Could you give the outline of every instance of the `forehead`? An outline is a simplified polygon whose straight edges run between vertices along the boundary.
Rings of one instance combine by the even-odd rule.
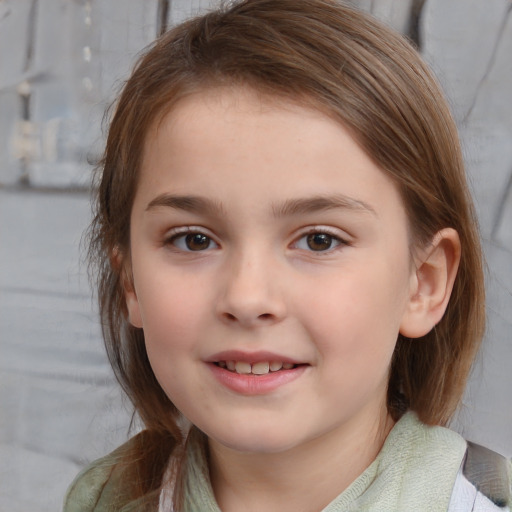
[[[246,87],[219,87],[192,94],[182,99],[151,127],[146,140],[139,184],[140,192],[148,196],[152,193],[202,193],[215,196],[221,202],[226,195],[244,195],[247,204],[254,198],[276,201],[311,195],[322,196],[341,193],[367,203],[378,198],[384,188],[389,189],[388,197],[402,209],[402,203],[395,185],[366,154],[342,124],[310,105],[287,98],[263,94]]]
[[[150,125],[145,140],[145,149],[155,141],[162,129],[166,132],[165,136],[179,137],[184,134],[183,127],[187,128],[199,135],[203,132],[201,124],[207,129],[211,124],[223,121],[227,124],[239,122],[246,128],[255,127],[265,120],[270,122],[279,118],[283,121],[287,116],[291,122],[293,117],[300,118],[305,122],[309,119],[317,119],[322,118],[347,132],[350,132],[323,103],[307,95],[288,95],[278,89],[273,90],[240,83],[226,84],[214,84],[196,87],[182,91],[177,100],[173,102],[160,112]]]

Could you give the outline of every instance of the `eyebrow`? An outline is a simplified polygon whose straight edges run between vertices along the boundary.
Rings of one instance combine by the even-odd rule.
[[[367,203],[363,201],[340,194],[334,195],[316,196],[304,198],[290,199],[280,204],[272,206],[273,214],[276,218],[336,209],[348,210],[356,212],[367,213],[378,216],[374,208]],[[182,195],[162,194],[151,200],[146,209],[147,212],[159,207],[165,207],[202,214],[207,214],[222,215],[224,211],[223,204],[204,197],[189,195]]]
[[[319,196],[287,200],[281,205],[275,205],[273,208],[274,216],[278,217],[289,216],[300,214],[305,214],[328,210],[340,209],[364,213],[369,213],[377,217],[378,216],[374,208],[364,201],[340,194],[335,195]]]
[[[182,195],[161,194],[151,201],[146,208],[146,212],[159,207],[165,207],[203,214],[223,214],[223,206],[219,203],[203,197],[188,195]]]

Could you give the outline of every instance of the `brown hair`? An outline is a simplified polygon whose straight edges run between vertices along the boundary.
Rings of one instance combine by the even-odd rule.
[[[96,215],[91,228],[91,257],[97,276],[101,316],[106,347],[113,369],[154,440],[166,455],[182,442],[176,422],[179,414],[156,380],[147,357],[142,330],[134,328],[127,322],[123,291],[123,271],[113,254],[129,257],[130,216],[145,138],[150,126],[164,115],[183,96],[212,86],[244,84],[269,95],[281,95],[314,106],[346,126],[364,150],[398,186],[406,208],[415,244],[427,244],[438,230],[450,226],[458,232],[462,248],[460,266],[448,308],[441,322],[421,340],[409,340],[399,336],[391,367],[388,391],[388,409],[396,420],[407,408],[416,411],[422,421],[431,424],[446,424],[458,405],[484,329],[484,291],[481,252],[474,213],[467,186],[456,128],[436,81],[409,42],[362,12],[333,0],[244,0],[190,20],[165,33],[138,62],[117,103],[109,131],[97,196]],[[141,486],[136,496],[158,488],[167,457],[163,456],[157,469],[142,448],[136,454]]]

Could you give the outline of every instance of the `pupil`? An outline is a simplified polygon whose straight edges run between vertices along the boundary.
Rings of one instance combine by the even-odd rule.
[[[323,233],[314,233],[307,236],[307,243],[309,248],[314,251],[318,251],[325,250],[330,248],[332,244],[332,238],[330,235]]]
[[[209,245],[210,239],[206,235],[199,233],[193,233],[195,234],[190,234],[186,236],[186,245],[189,250],[196,251],[207,249]]]

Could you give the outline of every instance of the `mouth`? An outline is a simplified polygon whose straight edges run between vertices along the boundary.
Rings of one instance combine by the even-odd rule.
[[[303,376],[311,365],[302,361],[292,359],[288,356],[266,351],[251,352],[232,350],[217,353],[205,361],[212,371],[213,375],[222,386],[237,394],[247,396],[269,395]]]
[[[251,363],[245,361],[225,360],[218,361],[214,361],[213,364],[220,368],[224,369],[230,372],[242,375],[251,375],[262,376],[286,370],[292,370],[300,366],[304,366],[305,365],[287,362],[277,361],[262,361]]]

